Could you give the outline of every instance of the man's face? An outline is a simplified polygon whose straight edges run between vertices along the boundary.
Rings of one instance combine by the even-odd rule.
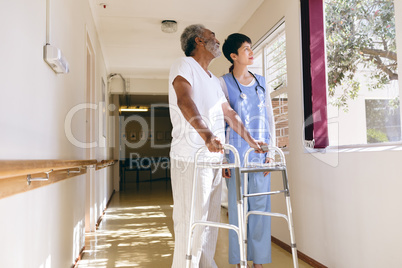
[[[203,39],[205,43],[205,46],[206,50],[210,52],[215,58],[220,56],[221,54],[221,52],[219,48],[220,44],[220,43],[215,37],[215,33],[207,29],[206,28],[203,34]]]

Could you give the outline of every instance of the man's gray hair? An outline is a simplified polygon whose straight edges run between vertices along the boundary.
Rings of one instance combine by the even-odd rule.
[[[189,26],[185,28],[182,34],[180,39],[181,41],[181,47],[184,52],[186,56],[191,56],[196,47],[196,45],[195,38],[198,37],[202,38],[203,37],[203,33],[206,28],[203,25],[199,24],[195,24]]]

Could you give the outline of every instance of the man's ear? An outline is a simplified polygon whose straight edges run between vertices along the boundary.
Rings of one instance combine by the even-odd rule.
[[[204,43],[202,39],[203,38],[197,37],[195,39],[196,44],[203,45],[204,45]]]

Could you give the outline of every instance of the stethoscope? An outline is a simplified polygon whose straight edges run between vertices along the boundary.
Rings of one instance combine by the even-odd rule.
[[[256,80],[257,84],[257,86],[255,88],[256,93],[262,105],[263,101],[261,101],[260,96],[258,92],[258,88],[260,88],[264,93],[265,95],[265,88],[261,86],[255,75],[252,72],[248,71],[254,78]],[[243,93],[238,83],[236,78],[234,76],[232,71],[231,73],[233,78],[236,83],[237,86],[240,93],[240,97],[244,100],[248,99],[247,98],[247,95]]]

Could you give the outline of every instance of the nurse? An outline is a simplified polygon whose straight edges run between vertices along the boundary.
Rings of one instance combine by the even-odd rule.
[[[253,52],[251,48],[251,42],[250,38],[243,34],[235,33],[228,36],[223,45],[222,49],[225,56],[232,64],[229,72],[220,78],[222,89],[232,108],[238,113],[243,123],[254,139],[263,141],[271,146],[275,144],[275,134],[273,114],[271,101],[269,93],[265,89],[265,78],[249,71],[247,66],[253,64]],[[271,263],[271,221],[270,217],[257,215],[250,215],[247,233],[248,241],[247,256],[249,261],[253,261],[253,268],[263,268],[262,264]],[[223,175],[226,179],[228,191],[228,199],[229,221],[231,224],[238,225],[236,202],[235,180],[231,176],[230,170],[223,170]],[[270,175],[267,171],[266,173],[249,173],[249,193],[262,192],[270,192]],[[245,153],[249,148],[248,144],[236,133],[230,127],[227,132],[227,140],[231,145],[235,146],[239,153],[242,166],[244,159]],[[235,267],[240,267],[240,255],[237,235],[233,230],[229,230],[229,263],[238,265]],[[251,197],[248,200],[249,210],[253,210],[269,212],[271,208],[270,198],[268,195]],[[271,162],[273,157],[269,152],[266,154],[250,153],[250,161],[259,162]],[[229,161],[233,163],[233,155],[229,153]]]

